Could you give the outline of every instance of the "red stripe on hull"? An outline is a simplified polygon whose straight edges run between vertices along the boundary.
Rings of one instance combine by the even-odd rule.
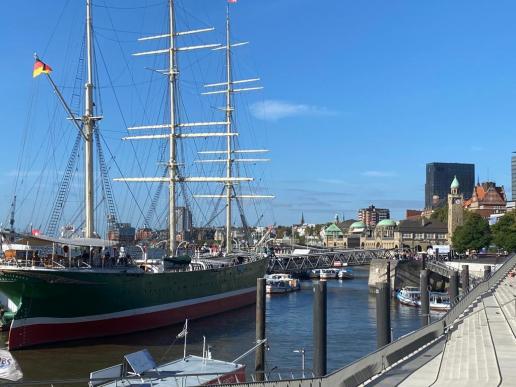
[[[247,293],[192,305],[156,312],[125,317],[75,323],[35,324],[10,329],[8,349],[13,350],[37,345],[74,340],[118,335],[152,329],[171,325],[182,322],[186,319],[195,319],[212,315],[239,308],[248,305],[254,304],[256,300],[255,291]]]

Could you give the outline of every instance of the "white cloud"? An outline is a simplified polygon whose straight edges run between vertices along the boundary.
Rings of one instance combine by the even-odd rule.
[[[372,177],[392,177],[397,175],[397,173],[393,171],[380,171],[373,170],[369,171],[366,171],[362,173],[363,176]]]
[[[305,116],[327,116],[336,115],[337,113],[328,109],[327,108],[313,105],[299,104],[276,100],[265,100],[260,102],[257,102],[251,105],[251,112],[256,118],[264,120],[275,121],[286,117]]]

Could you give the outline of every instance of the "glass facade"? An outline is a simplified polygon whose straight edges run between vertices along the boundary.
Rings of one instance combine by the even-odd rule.
[[[460,183],[459,191],[463,194],[465,199],[471,198],[475,182],[475,168],[474,164],[451,163],[428,163],[426,167],[425,200],[425,208],[432,208],[446,202],[448,193],[450,192],[450,186],[455,175]],[[439,200],[435,200],[434,196],[438,196]]]

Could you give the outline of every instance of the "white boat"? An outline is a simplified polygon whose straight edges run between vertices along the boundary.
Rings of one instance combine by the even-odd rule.
[[[327,268],[329,269],[315,269],[311,270],[310,275],[311,278],[329,279],[333,279],[337,278],[338,273],[338,269]]]
[[[430,308],[432,310],[446,311],[450,309],[451,306],[449,294],[445,292],[430,292],[429,298]]]
[[[397,292],[396,297],[399,301],[401,303],[405,305],[414,306],[418,306],[420,303],[420,292],[419,288],[415,287],[404,287],[399,291]]]
[[[283,273],[276,273],[274,274],[269,274],[264,277],[267,280],[280,280],[287,281],[290,286],[292,291],[299,290],[300,290],[300,281],[296,278],[294,278],[291,274]]]
[[[124,356],[124,363],[90,373],[89,387],[106,386],[112,387],[117,386],[162,386],[181,387],[246,382],[245,365],[192,355],[160,365],[156,365],[155,361],[147,350],[142,350]]]
[[[175,338],[179,339],[184,338],[184,354],[183,358],[157,365],[151,354],[146,349],[125,355],[122,363],[90,373],[89,387],[103,386],[107,387],[134,386],[183,387],[205,385],[212,385],[238,383],[244,383],[246,379],[246,366],[237,362],[259,346],[265,343],[266,339],[260,341],[251,349],[231,362],[213,359],[209,348],[204,341],[202,356],[186,355],[186,343],[188,332],[188,320],[183,329]]]
[[[404,287],[398,292],[396,296],[400,303],[405,305],[421,307],[420,292],[419,288],[415,287]],[[449,310],[451,306],[450,301],[449,295],[445,292],[429,292],[429,306],[431,310],[444,311]]]
[[[288,281],[280,279],[270,279],[266,280],[266,293],[269,294],[278,294],[287,293],[292,291],[292,289]]]
[[[338,278],[341,279],[353,279],[354,277],[353,273],[351,269],[342,269],[338,270]]]

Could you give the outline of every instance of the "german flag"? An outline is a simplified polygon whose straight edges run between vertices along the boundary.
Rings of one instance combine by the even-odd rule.
[[[43,73],[49,74],[48,73],[52,72],[52,68],[40,60],[38,59],[36,59],[34,66],[33,72],[33,76],[34,78],[38,76]]]

